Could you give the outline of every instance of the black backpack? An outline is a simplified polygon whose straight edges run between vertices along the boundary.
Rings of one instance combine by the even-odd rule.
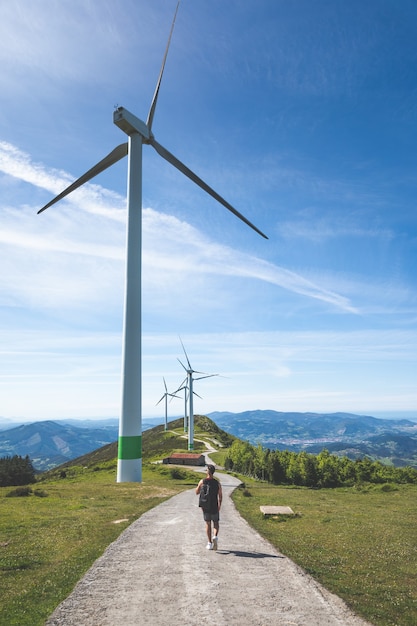
[[[199,507],[206,509],[210,509],[212,505],[216,505],[217,500],[218,486],[218,482],[214,479],[204,479],[201,488],[199,495]]]
[[[210,484],[205,481],[204,481],[199,494],[199,507],[206,508],[208,507],[210,500]]]

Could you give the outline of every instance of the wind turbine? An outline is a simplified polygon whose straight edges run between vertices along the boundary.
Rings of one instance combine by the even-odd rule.
[[[42,212],[126,156],[128,156],[127,214],[127,233],[125,295],[123,337],[122,376],[122,395],[119,425],[117,482],[142,482],[142,476],[141,353],[141,251],[142,227],[142,144],[150,145],[166,160],[259,234],[267,239],[266,235],[262,232],[170,152],[155,140],[152,130],[152,126],[162,78],[179,5],[178,1],[158,79],[146,122],[142,121],[123,107],[118,107],[113,113],[113,121],[128,137],[128,142],[119,145],[103,159],[37,212]]]
[[[161,398],[156,404],[157,407],[161,401],[162,403],[162,400],[165,400],[165,426],[164,430],[167,431],[167,422],[168,424],[167,415],[167,411],[168,397],[175,398],[176,398],[180,397],[175,395],[176,392],[172,394],[168,392],[166,382],[164,377],[163,379],[165,390],[165,392]]]
[[[177,393],[183,390],[184,392],[184,432],[188,432],[188,415],[187,411],[188,391],[188,375],[181,384],[180,387],[174,392]],[[194,391],[193,390],[193,394],[202,399],[202,397]]]
[[[178,360],[186,372],[187,374],[187,381],[188,393],[189,407],[188,430],[188,450],[191,451],[194,449],[194,424],[193,401],[193,394],[197,395],[193,390],[193,382],[196,380],[200,380],[205,378],[217,376],[217,374],[205,374],[201,372],[194,370],[191,365],[187,354],[184,346],[181,340],[180,340],[187,362],[188,368],[178,358]],[[205,375],[195,378],[193,376],[195,373]]]

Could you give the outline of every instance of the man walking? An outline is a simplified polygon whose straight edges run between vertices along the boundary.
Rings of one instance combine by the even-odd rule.
[[[199,501],[199,505],[203,511],[203,516],[206,523],[206,530],[208,541],[207,550],[217,550],[218,544],[219,522],[219,513],[222,501],[222,490],[220,482],[213,477],[216,468],[210,464],[206,466],[206,477],[199,482],[195,493],[200,496]],[[212,521],[214,529],[212,533]]]

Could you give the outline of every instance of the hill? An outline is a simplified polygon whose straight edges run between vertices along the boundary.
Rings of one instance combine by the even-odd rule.
[[[24,456],[29,455],[36,470],[43,471],[61,464],[68,460],[82,455],[117,439],[118,429],[113,426],[103,426],[99,428],[82,428],[52,421],[43,421],[30,424],[26,424],[0,432],[0,457],[17,455]]]
[[[186,436],[178,436],[173,430],[183,429],[183,419],[177,419],[168,423],[168,431],[164,431],[164,425],[159,425],[144,431],[142,436],[143,460],[148,461],[159,460],[175,452],[187,451],[188,443]],[[220,447],[228,447],[236,438],[219,428],[211,419],[206,416],[196,415],[194,420],[195,436],[195,443],[194,448],[196,452],[204,452],[206,448],[205,444],[199,441],[199,438],[213,442]],[[81,466],[89,468],[100,465],[112,463],[116,464],[117,458],[117,440],[79,457],[66,461],[51,471],[61,471],[73,466]]]
[[[316,454],[324,448],[335,454],[346,456],[352,459],[366,456],[384,463],[391,463],[399,467],[407,465],[417,468],[417,423],[406,419],[399,420],[381,419],[370,416],[341,413],[327,414],[267,411],[256,410],[239,413],[217,412],[208,414],[220,427],[239,438],[254,444],[260,443],[263,447],[282,450],[287,449],[297,452],[304,450]]]
[[[0,431],[0,458],[15,455],[24,456],[28,455],[31,459],[34,467],[37,471],[44,471],[62,464],[67,461],[91,452],[107,444],[117,441],[119,420],[114,418],[100,420],[82,419],[78,420],[72,419],[56,421],[52,420],[21,424],[12,428],[8,425],[5,429]],[[150,428],[156,424],[161,423],[161,419],[150,419],[143,420],[143,429]]]

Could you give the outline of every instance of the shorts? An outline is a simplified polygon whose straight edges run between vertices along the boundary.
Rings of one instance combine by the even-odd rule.
[[[208,522],[212,521],[215,522],[219,522],[219,513],[218,511],[214,513],[207,511],[203,510],[204,521]]]

